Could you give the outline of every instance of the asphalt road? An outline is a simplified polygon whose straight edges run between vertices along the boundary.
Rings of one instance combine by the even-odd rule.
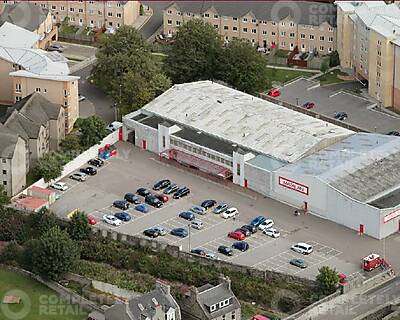
[[[149,6],[153,9],[153,15],[140,30],[141,33],[145,39],[149,38],[150,36],[154,34],[157,30],[163,23],[163,9],[167,7],[171,2],[169,1],[142,1],[143,4]]]

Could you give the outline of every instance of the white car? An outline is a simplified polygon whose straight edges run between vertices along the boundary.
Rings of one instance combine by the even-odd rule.
[[[277,229],[273,228],[268,228],[270,229],[264,229],[263,232],[264,234],[273,238],[278,238],[280,237],[280,233]]]
[[[205,257],[206,257],[212,260],[220,260],[219,258],[215,253],[209,252],[210,253],[206,253]]]
[[[259,229],[263,231],[267,229],[269,229],[273,227],[274,223],[272,219],[266,219],[264,222],[259,225]]]
[[[191,227],[198,230],[201,230],[204,226],[203,222],[199,220],[193,220],[191,223]]]
[[[117,130],[122,127],[122,123],[117,121],[115,121],[107,125],[106,130],[110,132],[113,132]]]
[[[189,210],[192,211],[194,213],[202,215],[206,214],[206,209],[204,207],[198,206],[194,206]]]
[[[112,215],[104,215],[103,217],[103,221],[108,224],[115,226],[120,226],[122,223],[123,222],[114,216]]]
[[[158,231],[159,235],[162,236],[166,236],[164,235],[168,234],[168,230],[165,228],[161,226],[157,226],[159,227],[154,227],[153,229]]]
[[[301,243],[302,242],[292,245],[291,249],[296,252],[306,255],[309,254],[311,254],[313,250],[313,247],[310,245],[306,243]]]
[[[55,182],[57,183],[53,183],[50,187],[57,190],[64,191],[68,190],[68,187],[66,183],[62,182]]]
[[[222,213],[222,217],[226,219],[234,217],[239,213],[237,208],[232,207],[228,209]]]

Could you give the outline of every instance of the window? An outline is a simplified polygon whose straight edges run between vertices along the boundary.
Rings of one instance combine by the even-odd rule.
[[[7,160],[6,159],[2,159],[2,163],[6,163]]]
[[[281,26],[285,26],[285,23],[283,22],[281,22]]]
[[[247,23],[248,19],[245,17],[241,20],[245,23]]]
[[[233,311],[231,315],[231,319],[234,320],[236,319],[236,315],[234,311]]]
[[[324,36],[320,36],[320,41],[324,41],[325,40]]]
[[[208,18],[209,17],[209,13],[205,13],[203,16]]]
[[[333,42],[333,37],[328,37],[328,41],[331,42]]]
[[[167,24],[170,25],[172,25],[172,20],[167,20]]]
[[[60,8],[60,11],[64,11],[65,9],[64,5],[63,7],[62,5]]]
[[[228,30],[229,29],[228,26],[224,26],[224,30]]]
[[[266,26],[267,22],[268,21],[263,20],[262,23],[263,24],[265,24]]]
[[[51,8],[52,10],[56,10],[58,8],[54,5],[52,5]]]
[[[267,35],[267,31],[265,30],[263,30],[263,35]]]
[[[214,15],[214,19],[218,19],[220,17],[218,15]]]
[[[16,102],[23,100],[22,99],[22,97],[18,96],[16,97],[15,98]]]
[[[162,143],[164,149],[166,146],[166,138],[164,135],[162,138]]]
[[[98,15],[102,15],[102,11],[99,10],[98,13]]]
[[[276,34],[276,32],[272,31],[271,34],[273,36],[277,35]]]
[[[214,28],[217,29],[218,29],[219,26],[218,25],[214,25]]]
[[[290,27],[294,27],[294,23],[292,22],[290,22]]]
[[[320,46],[319,50],[322,51],[324,51],[324,46]]]
[[[290,33],[289,35],[292,39],[293,37],[294,39],[295,35],[294,33]]]
[[[107,13],[108,17],[112,17],[113,16],[112,12],[109,12]]]
[[[283,42],[285,41],[281,42],[281,47],[285,47],[285,42]]]
[[[45,87],[43,90],[44,93],[47,93],[47,89]]]
[[[309,38],[311,39],[309,40],[314,40],[314,35],[310,34]]]
[[[41,88],[35,88],[36,93],[37,92],[41,92]]]
[[[239,175],[240,177],[241,172],[240,167],[240,163],[237,163],[237,166],[236,171],[237,175]]]
[[[121,7],[121,3],[117,3],[116,7],[117,5],[117,7]]]
[[[172,10],[168,10],[167,12],[168,14],[172,14]]]
[[[74,8],[70,7],[70,12],[74,12]]]
[[[90,20],[90,26],[93,26],[94,25],[94,21],[92,20]]]
[[[328,30],[329,32],[333,32],[333,28],[331,27],[329,27]]]
[[[2,172],[5,176],[7,173],[7,171],[6,170],[2,170]]]
[[[304,42],[301,46],[302,49],[305,49],[305,45]]]
[[[286,32],[284,31],[282,31],[281,34],[281,36],[285,36]]]
[[[116,14],[117,18],[121,18],[122,16],[122,14],[120,13],[118,13]]]
[[[21,88],[22,90],[21,86],[21,85],[22,84],[18,83],[16,85],[16,92],[21,92]]]
[[[246,32],[248,31],[247,28],[243,28],[243,32],[247,33]]]
[[[66,101],[64,101],[64,106],[68,106],[68,102]],[[67,118],[67,115],[66,116]]]
[[[228,305],[229,305],[229,299],[226,299],[226,300],[219,302],[219,308],[222,308]]]
[[[232,30],[235,32],[237,32],[237,30],[238,30],[236,26],[233,26]]]
[[[178,21],[177,19],[176,24],[178,26],[182,25],[181,24],[181,21]]]
[[[252,19],[252,23],[256,23],[258,21],[256,19]]]
[[[237,21],[239,19],[236,17],[232,17],[233,21]]]
[[[305,39],[305,34],[301,34],[300,37],[301,35],[301,39]]]
[[[3,181],[3,185],[6,186],[7,185],[7,181]]]
[[[381,56],[381,51],[379,49],[377,52],[378,56]]]
[[[272,25],[275,26],[276,24],[276,22],[272,22]]]
[[[117,23],[117,28],[118,28],[122,25],[120,23]]]
[[[78,11],[79,13],[83,13],[83,9],[79,8]]]
[[[378,40],[377,43],[379,45],[381,45],[382,44],[380,40]]]
[[[328,49],[329,54],[330,53],[332,52],[332,48],[330,46]]]
[[[252,29],[252,33],[255,33],[253,34],[257,33],[257,30],[256,29]]]

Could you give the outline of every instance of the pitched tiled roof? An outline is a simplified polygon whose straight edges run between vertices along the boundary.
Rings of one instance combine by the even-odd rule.
[[[27,1],[23,1],[15,4],[10,4],[5,6],[3,12],[0,16],[0,25],[4,23],[4,22],[8,22],[23,28],[27,30],[32,31],[36,30],[40,25],[47,17],[49,10],[40,6],[34,4]]]

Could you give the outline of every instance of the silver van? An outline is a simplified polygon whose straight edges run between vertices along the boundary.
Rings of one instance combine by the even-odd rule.
[[[199,220],[193,220],[191,223],[191,227],[198,230],[202,229],[204,226],[203,222]]]

